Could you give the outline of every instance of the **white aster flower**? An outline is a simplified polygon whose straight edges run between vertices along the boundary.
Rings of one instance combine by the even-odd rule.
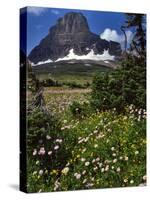
[[[119,166],[116,170],[118,172],[122,171],[121,170]]]
[[[44,155],[45,153],[45,148],[43,147],[41,147],[38,153],[40,155]]]
[[[119,159],[122,160],[123,158],[124,157],[120,156]]]
[[[94,134],[98,133],[98,130],[94,130],[93,134],[94,132]]]
[[[94,147],[97,148],[98,146],[98,144],[95,144]]]
[[[111,150],[114,151],[116,149],[113,147],[111,147]]]
[[[80,179],[81,178],[81,174],[79,174],[77,173],[75,177],[77,178],[75,179]]]
[[[59,149],[59,145],[57,145],[54,147],[54,151],[55,150]]]
[[[91,181],[94,181],[95,178],[93,177],[92,176]]]
[[[46,138],[48,140],[52,139],[51,138],[51,136],[47,135]]]
[[[67,120],[64,120],[63,123],[67,123]]]
[[[103,164],[101,163],[97,163],[100,168],[101,168]]]
[[[86,171],[85,169],[82,173],[84,176],[86,172]]]
[[[85,186],[87,187],[88,187],[88,188],[93,186],[95,184],[91,183],[89,183]]]
[[[85,162],[85,166],[89,166],[90,162]]]
[[[35,149],[34,148],[33,155],[34,156],[37,154],[37,150]]]
[[[135,182],[132,180],[130,180],[130,184],[133,184]]]
[[[36,161],[36,165],[37,165],[41,162],[38,161],[40,160]]]
[[[67,174],[69,171],[69,167],[65,167],[62,171],[62,174],[67,175]]]
[[[106,171],[110,170],[109,169],[109,165],[106,165],[105,170]]]
[[[102,167],[101,172],[104,172],[106,170],[103,168]]]
[[[62,139],[56,139],[56,142],[61,143],[62,143]]]
[[[86,159],[85,158],[81,158],[81,160],[83,163]]]
[[[135,155],[138,155],[139,153],[139,151],[135,151]]]
[[[124,182],[127,183],[129,181],[126,179],[124,179]]]
[[[36,175],[37,173],[37,171],[35,171],[34,170],[33,175]]]
[[[39,173],[40,176],[44,175],[43,174],[43,170],[40,170]]]
[[[51,155],[52,153],[52,151],[48,151],[48,155]]]
[[[147,176],[145,174],[143,177],[144,182],[145,181],[147,180]]]
[[[98,156],[96,159],[97,162],[101,160],[100,159]]]
[[[84,179],[83,182],[83,184],[87,182],[87,179]]]
[[[128,161],[128,156],[125,156],[125,161]]]
[[[86,149],[85,147],[82,151],[83,154],[86,150]]]
[[[117,159],[115,159],[114,158],[113,163],[116,163],[117,161]]]
[[[99,168],[97,166],[93,168],[94,170],[95,171]]]

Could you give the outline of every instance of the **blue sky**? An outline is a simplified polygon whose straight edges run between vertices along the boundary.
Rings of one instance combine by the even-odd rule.
[[[125,19],[125,15],[122,13],[107,12],[95,11],[78,10],[66,9],[46,8],[36,7],[28,7],[27,10],[28,10],[27,15],[27,54],[29,54],[32,49],[37,45],[38,45],[43,38],[47,35],[51,26],[55,25],[58,19],[58,18],[62,17],[67,13],[72,11],[77,12],[81,12],[87,18],[89,26],[91,31],[99,35],[101,35],[101,38],[109,40],[110,39],[116,41],[117,41],[123,44],[124,37],[120,29],[121,25],[124,23]],[[128,31],[127,35],[129,35],[129,40],[130,40],[132,36],[132,32]]]

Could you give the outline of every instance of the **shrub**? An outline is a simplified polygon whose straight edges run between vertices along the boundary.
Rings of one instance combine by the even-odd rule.
[[[47,80],[40,81],[41,86],[48,87],[52,86],[56,86],[57,87],[63,85],[57,81],[56,81],[52,79],[45,79]]]
[[[136,106],[138,108],[143,108],[143,110],[146,106],[146,69],[144,65],[139,65],[131,59],[128,60],[124,62],[123,61],[122,67],[111,72],[104,73],[98,74],[94,77],[92,85],[92,89],[91,102],[92,106],[96,109],[102,110],[106,110],[114,108],[119,112],[123,112],[125,107],[126,106],[132,104]]]
[[[85,88],[85,86],[81,84],[74,81],[72,82],[64,82],[63,84],[73,89],[74,88]]]
[[[30,154],[34,147],[35,148],[36,148],[41,145],[39,141],[41,141],[45,142],[46,140],[46,135],[47,135],[51,132],[53,132],[58,129],[59,125],[58,121],[55,119],[53,115],[49,113],[45,113],[38,108],[36,108],[30,113],[29,113],[27,118],[28,122],[27,121],[28,125],[27,140],[27,145],[29,153]]]
[[[82,118],[88,115],[90,111],[90,105],[87,103],[86,102],[80,103],[77,101],[73,101],[71,105],[70,106],[70,110],[73,116],[78,118]]]

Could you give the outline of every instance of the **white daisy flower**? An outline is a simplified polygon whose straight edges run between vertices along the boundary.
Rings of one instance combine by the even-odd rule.
[[[103,168],[102,167],[101,172],[104,172],[106,170]]]
[[[111,147],[111,150],[114,151],[115,149],[115,147]]]
[[[55,150],[59,149],[59,145],[57,145],[54,147],[54,151]]]
[[[81,158],[81,160],[83,163],[86,159],[85,158]]]
[[[85,166],[89,166],[90,162],[85,162]]]
[[[84,176],[86,172],[86,171],[85,169],[82,173]]]
[[[118,172],[122,171],[121,170],[119,166],[116,170]]]
[[[49,140],[52,138],[48,135],[46,135],[46,139]]]
[[[67,175],[67,174],[69,171],[69,167],[65,167],[62,171],[62,174]]]
[[[34,148],[33,155],[34,156],[37,154],[37,150],[35,149]]]
[[[139,151],[135,151],[135,155],[138,155],[139,153]]]
[[[125,161],[128,161],[128,156],[125,156]]]
[[[52,151],[48,151],[48,155],[51,155],[52,153]]]
[[[114,158],[113,163],[116,163],[117,161],[117,159],[115,159]]]
[[[42,176],[44,171],[42,170],[40,170],[39,173],[40,176]]]
[[[130,184],[133,184],[135,182],[132,180],[130,180]]]
[[[145,174],[143,177],[144,182],[145,181],[147,180],[147,176]]]
[[[129,181],[126,179],[124,179],[124,182],[127,183]]]

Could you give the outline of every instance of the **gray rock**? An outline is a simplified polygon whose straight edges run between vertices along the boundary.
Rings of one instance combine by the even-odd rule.
[[[28,57],[30,61],[36,64],[40,61],[44,61],[50,59],[54,61],[58,59],[58,58],[62,58],[68,55],[70,49],[74,49],[74,53],[78,55],[84,55],[88,54],[93,48],[95,54],[102,54],[104,50],[105,49],[109,49],[109,53],[112,55],[119,56],[121,55],[121,47],[119,43],[112,41],[109,42],[100,38],[97,34],[91,32],[89,28],[87,20],[83,14],[81,13],[73,12],[69,12],[71,13],[67,13],[64,17],[60,18],[54,26],[49,29],[49,33],[48,34],[45,38],[41,40],[40,44],[34,48],[33,49],[30,53]]]

